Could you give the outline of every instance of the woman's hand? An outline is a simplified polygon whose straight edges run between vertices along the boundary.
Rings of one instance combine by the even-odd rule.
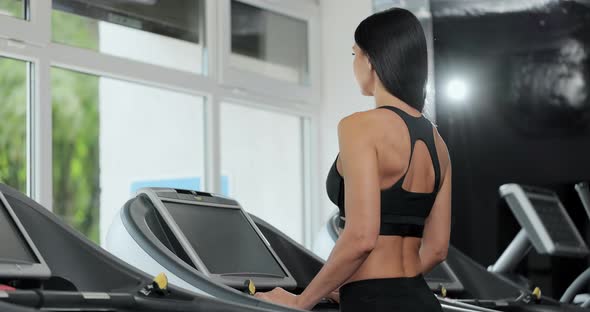
[[[298,299],[297,301],[298,296],[291,293],[282,288],[278,287],[268,292],[258,292],[253,295],[257,298],[274,303],[290,307],[298,309],[302,309],[298,305]]]

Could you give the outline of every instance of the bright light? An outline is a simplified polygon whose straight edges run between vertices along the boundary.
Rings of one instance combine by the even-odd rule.
[[[453,79],[448,83],[447,88],[447,94],[450,99],[457,101],[462,101],[466,99],[468,91],[468,89],[467,85],[463,80],[459,79]]]

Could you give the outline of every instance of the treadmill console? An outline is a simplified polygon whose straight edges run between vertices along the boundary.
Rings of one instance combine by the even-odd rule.
[[[271,288],[276,287],[293,288],[297,285],[295,280],[273,250],[268,242],[248,215],[235,200],[223,196],[200,192],[167,188],[143,188],[138,191],[138,195],[147,196],[158,212],[179,245],[176,249],[181,249],[184,256],[180,258],[214,281],[236,288],[244,288],[246,280],[251,280],[259,288]]]
[[[583,256],[588,254],[588,249],[582,238],[558,197],[553,191],[536,187],[524,186],[516,184],[508,184],[500,186],[500,195],[505,199],[517,220],[525,231],[532,244],[539,254],[543,254],[559,256]]]
[[[2,192],[0,192],[0,281],[5,280],[28,279],[45,279],[50,277],[51,273],[47,265],[12,209]]]

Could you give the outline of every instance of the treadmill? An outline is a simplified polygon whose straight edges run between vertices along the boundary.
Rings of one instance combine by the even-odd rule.
[[[560,299],[561,302],[569,303],[572,302],[577,303],[581,303],[581,307],[590,308],[590,294],[580,294],[579,292],[583,290],[587,286],[590,281],[590,268],[588,268],[577,277],[570,285],[566,290]],[[584,208],[590,220],[590,182],[582,182],[575,185],[575,188],[578,194]]]
[[[533,248],[540,254],[565,257],[586,257],[589,253],[588,248],[556,193],[551,190],[538,187],[510,183],[503,185],[499,189],[500,195],[506,202],[522,228],[513,240],[494,264],[488,267],[489,271],[506,276],[510,276],[518,264],[529,252]],[[572,298],[559,300],[564,304],[576,303]]]
[[[48,210],[21,193],[0,183],[0,311],[16,312],[43,311],[116,311],[124,312],[143,311],[231,311],[267,312],[276,310],[225,301],[191,292],[173,285],[168,286],[164,277],[160,275],[157,279],[127,264],[104,250],[67,225]],[[276,306],[285,311],[297,311]]]
[[[555,192],[543,188],[513,184],[506,184],[499,188],[500,196],[504,198],[522,228],[494,265],[490,266],[489,270],[498,273],[511,273],[533,246],[538,253],[552,256],[581,257],[588,255],[588,248],[582,238],[560,200]]]
[[[1,301],[8,294],[3,294],[1,290],[11,290],[15,288],[9,286],[10,280],[21,279],[28,280],[37,278],[44,279],[50,277],[50,271],[45,262],[18,220],[15,216],[4,196],[0,193],[0,311],[13,312],[27,312],[36,310],[6,303]]]
[[[136,196],[127,202],[113,222],[107,235],[106,249],[130,264],[151,275],[157,272],[166,272],[172,284],[193,292],[214,297],[226,301],[272,309],[277,312],[288,310],[245,294],[251,281],[256,286],[256,290],[265,291],[279,286],[295,293],[301,293],[324,264],[323,260],[264,221],[245,212],[236,200],[227,197],[203,192],[168,188],[145,188],[139,190]],[[443,302],[443,311],[496,311],[463,303]],[[325,299],[314,307],[313,311],[338,311],[340,306]]]

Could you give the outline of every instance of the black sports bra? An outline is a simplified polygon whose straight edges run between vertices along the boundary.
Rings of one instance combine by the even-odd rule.
[[[391,187],[381,191],[381,212],[380,235],[392,235],[418,237],[422,237],[425,220],[429,215],[439,190],[441,177],[440,166],[435,144],[432,125],[425,117],[413,117],[400,109],[390,106],[377,107],[387,109],[399,115],[407,125],[411,141],[411,151],[407,170],[409,170],[416,141],[420,140],[424,142],[430,154],[433,163],[435,174],[435,184],[433,193],[416,193],[407,191],[402,188],[407,172]],[[345,222],[344,197],[344,180],[337,169],[337,156],[329,172],[326,183],[327,192],[331,201],[339,207],[340,219],[340,227],[344,228]]]

